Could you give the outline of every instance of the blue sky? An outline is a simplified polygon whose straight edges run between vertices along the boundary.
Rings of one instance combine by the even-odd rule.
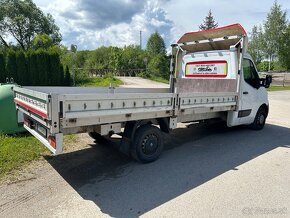
[[[167,46],[176,41],[185,32],[197,30],[210,8],[216,20],[220,26],[236,23],[242,24],[249,33],[254,25],[263,24],[270,9],[273,4],[274,0],[265,0],[261,1],[255,0],[183,0],[176,1],[170,0],[106,0],[102,1],[98,0],[33,0],[44,12],[52,14],[61,30],[63,37],[63,44],[67,46],[71,44],[77,44],[80,49],[94,49],[103,45],[123,46],[133,44],[139,44],[139,31],[141,30],[143,34],[143,48],[145,47],[147,38],[153,32],[158,31],[165,39]],[[279,0],[278,3],[282,5],[283,10],[287,12],[288,19],[290,19],[290,0]]]

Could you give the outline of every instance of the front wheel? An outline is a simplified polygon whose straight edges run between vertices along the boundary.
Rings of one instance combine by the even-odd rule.
[[[256,116],[253,123],[249,126],[254,130],[259,130],[263,129],[263,128],[265,125],[266,120],[267,116],[266,110],[265,109],[261,107],[257,112]]]
[[[143,163],[147,163],[152,162],[159,158],[163,150],[164,146],[163,135],[159,128],[155,126],[148,124],[147,124],[138,128],[135,135],[134,140],[131,147],[131,154],[134,159],[138,161]]]

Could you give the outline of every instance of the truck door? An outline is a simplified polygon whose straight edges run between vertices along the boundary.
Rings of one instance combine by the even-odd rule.
[[[251,124],[253,121],[256,115],[256,113],[258,109],[259,90],[260,86],[260,82],[258,74],[254,64],[251,59],[244,58],[243,60],[243,64],[241,84],[241,107],[239,111],[238,116],[240,119],[240,124]]]

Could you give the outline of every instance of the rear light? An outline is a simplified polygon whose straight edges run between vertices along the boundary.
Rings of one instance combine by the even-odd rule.
[[[24,123],[27,127],[31,128],[32,124],[31,126],[31,121],[25,118],[23,122],[24,122]]]
[[[48,139],[49,144],[55,149],[56,149],[56,141],[55,137],[51,136],[49,136]]]

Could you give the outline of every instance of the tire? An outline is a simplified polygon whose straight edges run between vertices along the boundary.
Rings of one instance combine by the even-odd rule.
[[[103,136],[98,133],[94,132],[90,132],[88,133],[91,138],[95,139],[96,142],[103,143],[107,141],[107,139]]]
[[[264,128],[267,116],[267,113],[265,109],[261,107],[257,112],[256,116],[253,123],[250,126],[251,129],[256,130],[260,130]]]
[[[138,128],[135,135],[134,140],[131,146],[131,156],[136,160],[139,162],[143,163],[147,163],[152,162],[158,159],[162,152],[164,147],[164,144],[163,135],[160,129],[155,126],[149,124],[145,124]]]

